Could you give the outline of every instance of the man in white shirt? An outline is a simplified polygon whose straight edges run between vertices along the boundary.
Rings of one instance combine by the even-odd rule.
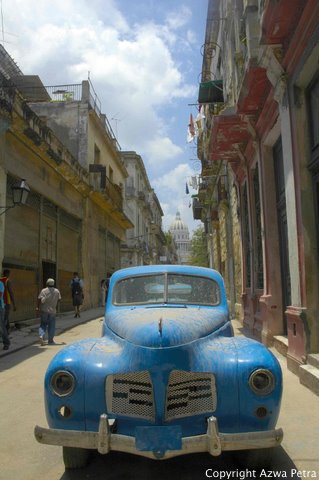
[[[46,283],[47,287],[41,290],[39,294],[38,299],[37,310],[41,309],[40,310],[40,319],[39,336],[41,345],[44,345],[44,339],[47,329],[48,331],[48,345],[54,345],[55,328],[56,318],[56,312],[58,301],[61,300],[61,296],[59,290],[54,287],[55,282],[53,278],[49,278]]]

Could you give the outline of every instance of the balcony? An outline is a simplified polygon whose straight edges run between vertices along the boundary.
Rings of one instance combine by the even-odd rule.
[[[231,162],[239,162],[239,149],[244,148],[250,138],[249,126],[246,120],[242,115],[236,114],[231,115],[221,115],[214,117],[211,133],[209,150],[210,156],[209,160],[214,162],[223,160]]]
[[[106,175],[106,167],[102,165],[96,164],[89,164],[89,171],[92,175],[91,184],[95,190],[104,194],[114,203],[119,210],[123,210],[123,204],[122,189],[117,185],[111,182],[111,181]]]
[[[261,36],[260,43],[270,45],[278,45],[283,43],[285,39],[291,35],[294,32],[296,25],[300,19],[304,6],[304,2],[299,0],[281,0],[280,2],[274,1],[259,1],[258,15],[261,20]]]
[[[9,128],[11,121],[11,116],[13,108],[15,91],[13,84],[8,80],[0,73],[0,133],[4,132]]]
[[[123,210],[123,204],[122,191],[120,187],[118,185],[114,184],[106,177],[106,181],[105,192],[108,196],[116,205],[119,210]]]
[[[209,185],[209,183],[207,179],[203,179],[205,180],[202,180],[198,187],[198,197],[200,201],[203,201],[205,199]]]
[[[260,22],[258,14],[258,5],[257,0],[246,0],[243,5],[244,9],[244,16],[240,21],[239,38],[235,42],[237,50],[234,55],[238,78],[237,89],[237,99],[238,113],[250,115],[255,115],[261,108],[266,98],[271,86],[266,74],[266,69],[259,64],[260,44]]]
[[[266,73],[266,69],[256,65],[254,61],[250,61],[247,65],[244,73],[237,103],[238,107],[238,113],[251,115],[255,114],[259,111],[265,100],[270,89],[271,85]]]

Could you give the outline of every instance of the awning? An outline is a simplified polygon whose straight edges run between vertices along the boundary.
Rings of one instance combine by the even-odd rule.
[[[211,80],[213,81],[201,82],[200,85],[199,92],[198,103],[202,104],[207,103],[224,103],[223,90],[223,80]]]

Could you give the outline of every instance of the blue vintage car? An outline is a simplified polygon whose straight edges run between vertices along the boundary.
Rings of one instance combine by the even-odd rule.
[[[280,366],[272,353],[260,343],[244,337],[234,337],[229,314],[223,279],[219,273],[211,269],[190,266],[170,265],[156,265],[130,268],[117,271],[111,278],[101,338],[82,340],[64,348],[51,361],[45,377],[45,407],[49,428],[35,427],[35,436],[40,443],[63,446],[65,468],[78,468],[86,465],[91,450],[106,454],[113,450],[132,453],[155,459],[165,459],[179,455],[205,451],[216,457],[226,450],[243,451],[244,457],[258,463],[266,460],[267,452],[280,445],[283,430],[275,428],[279,412],[282,392],[282,378]]]

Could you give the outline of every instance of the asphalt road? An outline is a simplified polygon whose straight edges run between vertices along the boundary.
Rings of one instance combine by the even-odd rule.
[[[318,440],[319,426],[319,398],[300,384],[296,376],[286,370],[284,358],[279,356],[284,372],[284,395],[282,409],[278,425],[283,427],[285,434],[284,441],[273,459],[272,470],[258,474],[239,465],[230,453],[217,458],[202,454],[176,458],[166,461],[155,461],[120,453],[113,453],[104,456],[94,454],[90,463],[84,470],[65,471],[60,447],[41,445],[36,442],[33,436],[34,424],[46,425],[43,401],[43,379],[47,365],[55,353],[65,345],[82,338],[100,336],[101,322],[96,320],[77,326],[57,337],[58,346],[47,346],[33,345],[2,358],[0,364],[0,480],[7,480],[106,480],[127,480],[166,479],[199,480],[209,478],[225,479],[266,478],[286,478],[290,479],[307,478],[319,478],[319,444]]]

